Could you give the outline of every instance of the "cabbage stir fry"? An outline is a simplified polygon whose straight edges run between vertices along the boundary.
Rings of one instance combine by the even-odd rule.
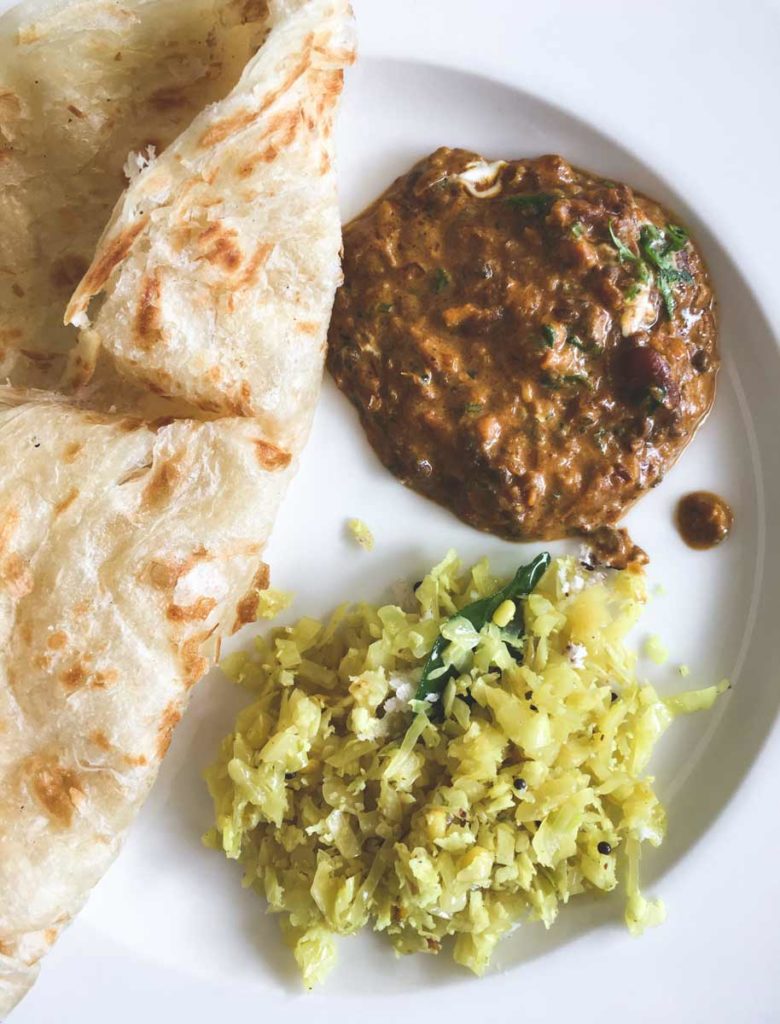
[[[661,844],[666,817],[645,771],[655,743],[677,714],[710,707],[727,683],[665,699],[635,677],[636,657],[622,643],[647,599],[642,570],[591,572],[571,558],[534,560],[523,578],[535,587],[529,595],[504,596],[485,559],[464,573],[452,551],[417,586],[409,607],[341,606],[325,625],[308,618],[255,640],[254,651],[231,654],[222,665],[228,676],[254,694],[207,775],[217,821],[205,841],[244,865],[245,883],[264,895],[271,910],[280,913],[285,937],[309,987],[322,980],[335,963],[335,934],[352,934],[367,924],[388,935],[397,952],[438,952],[447,936],[454,937],[453,958],[478,973],[484,972],[498,939],[520,921],[539,920],[549,927],[571,896],[586,891],[608,892],[624,880],[627,925],[634,934],[663,919],[662,903],[644,899],[637,882],[641,843]],[[477,606],[490,615],[469,614]]]

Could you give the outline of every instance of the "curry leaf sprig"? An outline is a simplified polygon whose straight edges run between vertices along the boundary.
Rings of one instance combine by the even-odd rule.
[[[637,275],[640,281],[645,282],[651,279],[654,272],[667,315],[672,318],[676,307],[673,285],[683,283],[689,283],[693,280],[690,273],[677,267],[675,261],[675,254],[684,248],[688,241],[688,234],[682,227],[669,223],[664,230],[651,223],[643,224],[640,230],[638,254],[621,241],[614,230],[613,221],[610,220],[608,227],[611,240],[617,251],[620,262],[634,262],[637,267]]]
[[[493,594],[467,605],[446,622],[451,622],[460,618],[466,619],[478,632],[491,621],[496,611],[503,602],[529,595],[535,589],[550,564],[551,558],[548,552],[543,552],[528,564],[519,568],[514,577],[508,584]],[[427,657],[414,699],[414,707],[429,713],[439,700],[449,679],[456,674],[456,670],[444,662],[443,653],[449,641],[440,634]],[[509,639],[516,642],[524,635],[524,624],[520,610],[520,620],[518,624],[510,624],[505,631]]]

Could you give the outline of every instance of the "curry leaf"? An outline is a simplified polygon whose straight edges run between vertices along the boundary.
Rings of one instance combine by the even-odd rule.
[[[549,553],[543,552],[528,564],[519,568],[511,582],[493,594],[467,605],[447,622],[463,617],[478,631],[491,621],[496,609],[506,600],[526,596],[534,590],[549,566],[551,559]],[[448,681],[456,671],[445,665],[442,655],[449,641],[441,634],[435,642],[425,662],[421,679],[415,694],[415,701],[426,702],[426,710],[430,710],[440,698]],[[522,623],[513,636],[518,639],[525,633]]]

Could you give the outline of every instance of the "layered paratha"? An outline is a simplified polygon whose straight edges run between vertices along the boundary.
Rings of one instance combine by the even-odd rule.
[[[273,0],[269,3],[175,5],[155,0],[119,6],[89,1],[68,6],[38,5],[42,17],[17,34],[19,47],[72,40],[79,53],[104,55],[76,66],[69,88],[86,68],[82,101],[113,80],[104,67],[107,34],[124,55],[123,39],[145,38],[144,67],[174,40],[177,16],[194,29],[174,43],[186,57],[200,52],[194,27],[213,21],[216,44],[239,56],[263,41],[230,94],[197,115],[191,127],[163,149],[175,124],[219,87],[183,57],[182,99],[156,119],[140,85],[141,114],[114,127],[122,147],[141,127],[158,133],[161,152],[132,148],[133,182],[122,196],[116,171],[127,160],[102,131],[73,141],[91,185],[82,196],[75,171],[56,187],[44,160],[60,143],[60,128],[41,107],[10,142],[7,110],[32,116],[30,94],[19,88],[24,61],[4,65],[5,90],[0,125],[6,144],[0,170],[14,168],[15,182],[2,181],[0,222],[17,215],[18,245],[2,249],[3,327],[7,343],[0,407],[0,1018],[11,1009],[36,977],[37,963],[104,873],[151,785],[192,686],[207,671],[223,637],[253,618],[268,572],[261,555],[311,421],[322,369],[327,323],[340,270],[332,127],[344,66],[352,57],[351,21],[346,0]],[[77,327],[60,327],[67,298],[52,282],[51,261],[72,251],[86,272],[69,307]],[[94,253],[84,254],[114,189],[115,211]],[[68,233],[84,201],[84,229]],[[232,73],[226,63],[213,72],[223,86]],[[128,79],[125,109],[133,108],[134,88]],[[22,303],[12,316],[8,295]],[[43,59],[39,79],[50,84]]]

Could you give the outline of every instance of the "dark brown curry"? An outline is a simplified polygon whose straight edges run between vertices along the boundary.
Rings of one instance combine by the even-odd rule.
[[[687,495],[680,500],[677,508],[676,519],[679,532],[686,544],[695,549],[704,550],[712,548],[722,542],[728,535],[733,525],[733,513],[727,502],[718,495],[705,491],[697,491]]]
[[[684,448],[713,403],[718,362],[713,294],[699,253],[662,207],[626,186],[575,169],[558,155],[491,165],[469,151],[440,149],[405,175],[345,230],[345,284],[338,293],[330,333],[329,367],[338,384],[358,408],[368,438],[386,466],[409,486],[446,506],[475,527],[511,539],[557,538],[614,524],[630,504],[659,481]]]

